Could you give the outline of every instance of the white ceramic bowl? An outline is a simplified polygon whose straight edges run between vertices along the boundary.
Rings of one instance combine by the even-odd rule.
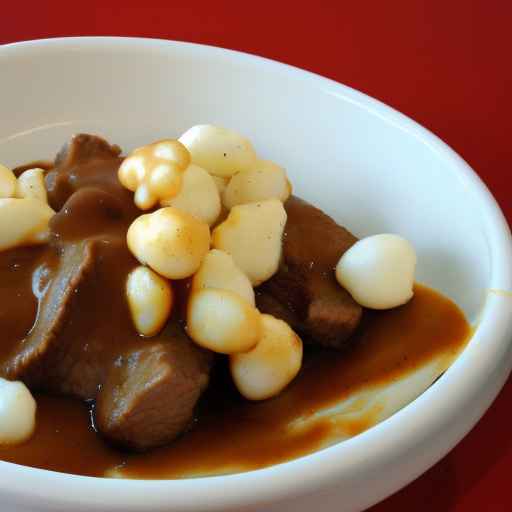
[[[418,399],[387,420],[356,437],[306,457],[266,469],[229,476],[172,481],[128,481],[88,478],[43,471],[0,462],[0,499],[2,511],[138,511],[311,511],[357,511],[373,504],[413,480],[442,457],[474,426],[501,388],[512,365],[512,253],[509,229],[494,199],[469,166],[434,135],[392,109],[352,89],[298,69],[253,56],[205,46],[153,40],[106,38],[76,38],[30,42],[0,47],[0,160],[9,165],[50,156],[73,131],[89,131],[103,134],[126,149],[157,138],[180,133],[192,125],[205,121],[234,128],[251,138],[260,152],[288,168],[297,193],[320,206],[360,235],[388,231],[398,232],[413,241],[419,254],[419,279],[454,299],[477,326],[471,342],[452,367]]]

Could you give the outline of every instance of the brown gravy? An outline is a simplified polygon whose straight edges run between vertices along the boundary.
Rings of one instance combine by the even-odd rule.
[[[390,382],[442,354],[452,361],[465,345],[471,335],[471,329],[463,314],[453,302],[433,290],[418,285],[411,303],[394,310],[369,314],[361,328],[352,349],[345,353],[310,350],[300,376],[276,399],[258,403],[245,402],[233,389],[226,368],[221,367],[215,377],[222,384],[212,386],[202,400],[199,418],[193,429],[170,445],[145,454],[128,454],[109,447],[94,431],[87,406],[76,400],[41,395],[37,397],[38,413],[36,433],[29,442],[17,447],[0,447],[0,460],[51,470],[93,476],[113,475],[118,470],[128,478],[171,478],[254,469],[282,462],[305,455],[323,446],[340,429],[353,436],[374,425],[377,411],[371,410],[356,420],[343,420],[341,424],[326,418],[318,420],[305,428],[288,430],[289,421],[333,404],[366,385]]]

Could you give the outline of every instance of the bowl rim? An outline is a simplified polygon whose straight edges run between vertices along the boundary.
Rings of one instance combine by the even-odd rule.
[[[420,460],[422,469],[410,470],[407,478],[397,476],[392,487],[381,488],[376,495],[368,498],[367,506],[395,491],[418,476],[448,452],[478,421],[504,384],[512,365],[510,337],[512,332],[512,264],[512,241],[507,221],[489,190],[467,163],[446,144],[428,130],[391,107],[352,88],[311,72],[259,56],[218,47],[186,42],[144,38],[106,37],[71,37],[27,41],[0,46],[0,61],[43,52],[75,49],[81,51],[101,49],[109,52],[128,48],[140,51],[183,52],[215,59],[226,58],[246,66],[259,67],[309,83],[312,88],[354,104],[413,136],[450,164],[449,169],[471,193],[482,214],[482,224],[489,247],[490,267],[490,291],[471,343],[445,374],[416,400],[389,418],[356,437],[297,459],[263,469],[230,475],[177,480],[123,480],[86,477],[37,469],[0,461],[0,490],[6,497],[14,499],[30,491],[29,501],[35,505],[42,502],[60,507],[76,505],[78,496],[80,504],[91,510],[113,510],[121,505],[127,511],[162,507],[190,512],[202,507],[220,511],[226,507],[265,503],[313,492],[343,481],[357,483],[357,478],[375,468],[404,456],[414,446],[425,442],[447,428],[446,440]],[[456,432],[449,431],[463,408],[471,406],[476,395],[481,395],[481,404]],[[495,386],[484,395],[482,390],[493,375]],[[463,378],[471,368],[471,383]],[[58,486],[59,494],[53,492]]]

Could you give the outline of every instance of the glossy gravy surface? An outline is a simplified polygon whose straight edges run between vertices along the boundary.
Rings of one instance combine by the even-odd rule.
[[[441,355],[453,360],[465,345],[472,331],[462,313],[452,301],[423,286],[416,286],[415,295],[410,303],[394,310],[368,314],[351,349],[345,353],[309,349],[304,366],[296,380],[280,395],[274,399],[259,403],[245,402],[234,390],[225,367],[220,366],[208,391],[202,399],[197,422],[191,430],[169,446],[142,455],[124,453],[109,447],[94,431],[87,406],[76,400],[41,395],[37,397],[38,405],[37,427],[34,437],[24,445],[16,447],[0,447],[0,459],[44,469],[93,476],[122,476],[134,478],[173,478],[256,469],[305,455],[323,446],[341,430],[350,435],[358,434],[376,423],[375,411],[370,410],[356,419],[342,419],[335,422],[329,416],[309,423],[307,427],[290,429],[289,424],[294,420],[335,404],[365,386],[390,383]]]

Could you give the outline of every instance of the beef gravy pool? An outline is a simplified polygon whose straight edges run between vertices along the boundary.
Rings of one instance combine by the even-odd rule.
[[[325,417],[309,423],[303,428],[288,428],[293,420],[334,405],[358,390],[374,385],[390,383],[438,357],[445,358],[447,367],[467,344],[471,330],[463,314],[453,302],[427,287],[416,285],[414,299],[398,309],[368,314],[351,348],[344,353],[327,350],[309,350],[300,374],[293,383],[276,398],[258,403],[247,402],[238,395],[231,384],[225,368],[218,368],[210,388],[201,401],[197,422],[191,430],[169,445],[143,454],[126,453],[111,447],[95,432],[88,406],[74,399],[43,395],[37,396],[38,407],[36,433],[28,442],[20,446],[0,448],[0,459],[33,467],[90,476],[122,476],[132,478],[174,478],[251,470],[282,462],[308,454],[334,441],[339,433],[354,435],[374,425],[376,418],[372,409],[354,419]]]

